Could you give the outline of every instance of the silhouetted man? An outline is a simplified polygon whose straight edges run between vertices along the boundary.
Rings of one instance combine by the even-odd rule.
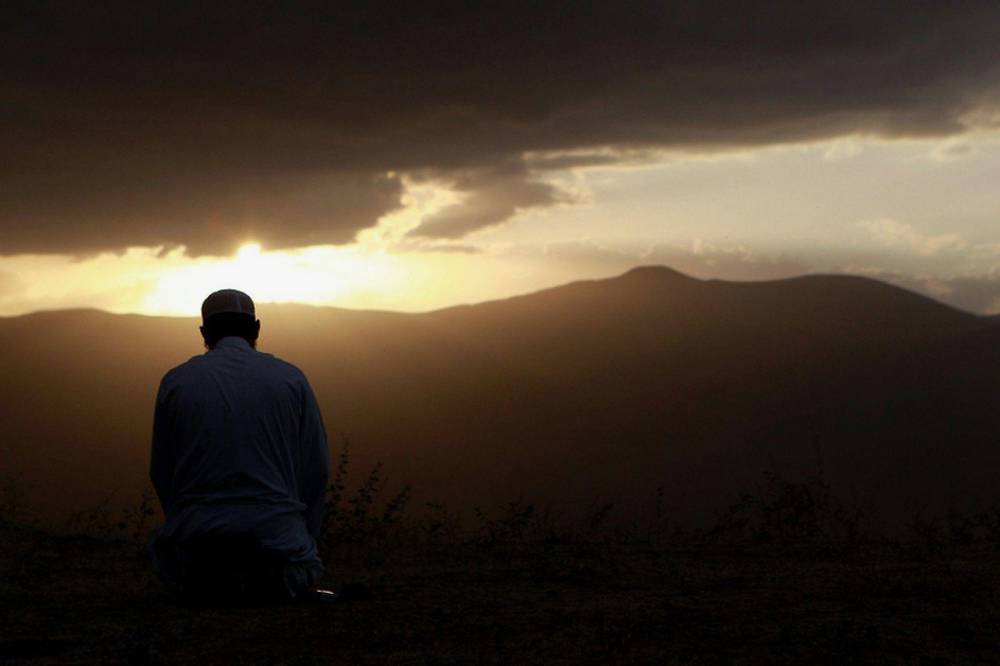
[[[202,304],[202,335],[208,351],[170,370],[162,379],[155,404],[150,475],[166,517],[165,524],[154,533],[150,549],[158,572],[167,580],[179,584],[184,593],[197,598],[245,600],[331,599],[314,587],[323,569],[317,550],[330,460],[321,415],[308,381],[299,368],[255,349],[260,327],[251,298],[243,292],[229,289],[211,293]]]

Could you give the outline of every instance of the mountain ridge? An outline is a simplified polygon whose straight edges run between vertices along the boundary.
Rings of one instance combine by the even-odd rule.
[[[413,484],[421,498],[467,507],[524,497],[556,505],[581,506],[597,498],[612,498],[621,506],[639,506],[660,488],[680,521],[713,514],[730,493],[755,483],[769,463],[788,475],[806,475],[815,464],[814,437],[821,437],[832,482],[858,491],[897,515],[922,497],[940,507],[997,494],[986,471],[1000,464],[995,438],[1000,412],[994,378],[1000,375],[1000,330],[983,318],[867,277],[823,276],[746,283],[696,280],[664,268],[646,268],[608,279],[581,281],[511,298],[414,314],[261,303],[261,349],[301,366],[317,392],[334,448],[342,433],[355,441],[354,458],[361,469],[381,459],[391,479]],[[152,400],[163,372],[203,351],[195,317],[124,316],[77,309],[0,320],[0,359],[9,380],[0,385],[0,448],[6,461],[34,484],[51,514],[97,503],[113,485],[132,495],[145,485]]]
[[[812,273],[772,279],[756,280],[726,280],[714,278],[702,279],[691,276],[665,265],[653,264],[637,266],[612,277],[575,280],[562,284],[500,298],[452,305],[421,311],[403,311],[387,309],[352,308],[330,305],[307,304],[290,301],[259,302],[258,307],[264,310],[277,308],[284,309],[297,309],[314,312],[356,313],[398,315],[424,315],[497,303],[504,303],[515,300],[594,285],[646,284],[663,286],[683,284],[764,286],[804,282],[839,284],[877,285],[890,291],[907,293],[925,301],[978,318],[1000,323],[1000,314],[986,315],[970,312],[935,299],[922,293],[870,277],[838,273]],[[101,313],[119,316],[132,316],[165,319],[194,319],[199,315],[152,314],[133,312],[118,313],[94,307],[48,309],[13,315],[0,316],[0,321],[43,315],[51,313]]]

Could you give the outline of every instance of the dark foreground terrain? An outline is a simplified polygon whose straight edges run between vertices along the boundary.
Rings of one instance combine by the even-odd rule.
[[[54,535],[37,529],[5,527],[0,534],[0,663],[261,663],[284,664],[367,663],[976,663],[1000,661],[1000,559],[995,545],[748,546],[627,543],[446,544],[345,550],[333,556],[329,584],[366,583],[370,598],[333,606],[191,609],[173,600],[153,576],[129,540]]]

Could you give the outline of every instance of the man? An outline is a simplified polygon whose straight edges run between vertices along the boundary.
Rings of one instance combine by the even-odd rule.
[[[297,367],[255,349],[260,328],[250,296],[228,288],[211,294],[203,301],[201,333],[208,351],[168,371],[161,382],[155,404],[150,475],[167,520],[154,534],[149,548],[158,573],[190,597],[241,601],[309,599],[332,601],[332,593],[315,590],[315,583],[324,570],[317,551],[330,461],[323,423],[315,397],[304,374]]]

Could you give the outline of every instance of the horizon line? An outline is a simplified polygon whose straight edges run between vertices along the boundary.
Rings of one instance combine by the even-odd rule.
[[[612,276],[599,278],[583,278],[543,288],[502,297],[469,302],[463,302],[426,310],[398,310],[379,308],[361,308],[327,304],[319,304],[296,301],[254,301],[255,306],[290,306],[315,309],[335,310],[344,312],[401,315],[422,315],[444,312],[450,310],[504,302],[583,284],[619,280],[638,273],[662,272],[676,278],[681,278],[694,282],[732,284],[761,284],[785,282],[807,278],[833,278],[856,279],[886,285],[898,290],[911,293],[948,308],[984,319],[1000,318],[1000,313],[988,314],[970,311],[916,290],[896,284],[887,280],[853,273],[821,272],[807,272],[778,278],[746,279],[737,280],[717,278],[699,278],[673,268],[665,264],[640,264]],[[200,314],[153,314],[130,311],[117,312],[94,306],[45,308],[9,315],[0,315],[0,321],[45,314],[75,312],[95,312],[112,316],[178,319],[200,319]]]

